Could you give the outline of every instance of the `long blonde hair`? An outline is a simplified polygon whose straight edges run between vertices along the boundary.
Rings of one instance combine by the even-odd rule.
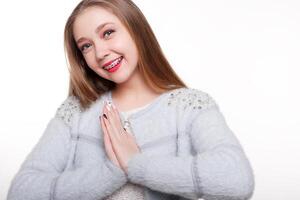
[[[100,96],[107,91],[115,88],[116,83],[101,77],[89,68],[81,52],[77,46],[73,34],[73,25],[76,18],[81,12],[87,8],[94,6],[98,6],[110,10],[113,14],[117,16],[127,29],[136,44],[138,52],[138,63],[137,67],[142,77],[150,88],[159,93],[178,88],[187,87],[185,83],[179,78],[165,57],[157,40],[148,22],[138,7],[130,0],[83,0],[78,4],[69,17],[66,23],[64,33],[64,45],[68,68],[70,75],[68,96],[76,96],[79,100],[82,107],[86,108]]]

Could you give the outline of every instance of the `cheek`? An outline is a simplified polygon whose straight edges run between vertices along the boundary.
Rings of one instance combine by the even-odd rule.
[[[117,52],[122,54],[126,53],[127,49],[126,44],[124,41],[125,40],[119,39],[114,41],[110,44],[111,49],[112,49]]]
[[[130,52],[130,57],[131,55],[132,62],[134,62],[134,64],[137,64],[138,60],[138,51],[134,43],[132,43],[132,44],[128,46],[131,47],[127,50]]]
[[[98,63],[97,62],[95,57],[91,51],[90,53],[85,55],[84,58],[89,68],[101,77],[106,79],[110,79],[109,78],[105,71],[99,67]]]
[[[136,59],[137,59],[137,49],[134,42],[129,38],[125,38],[125,39],[119,41],[115,43],[114,49],[125,56],[127,59],[131,60],[131,62]]]
[[[92,52],[89,52],[88,54],[84,56],[84,58],[88,66],[94,68],[97,64],[95,58],[92,54]]]
[[[95,72],[100,75],[99,73],[101,73],[98,64],[93,56],[91,54],[89,55],[85,55],[84,57],[85,61],[90,69],[94,71]]]
[[[131,37],[128,36],[126,42],[127,40],[126,46],[127,50],[130,54],[133,59],[137,59],[138,55],[138,53],[136,45]]]
[[[134,43],[131,37],[126,33],[122,33],[124,34],[120,34],[118,38],[117,36],[111,45],[113,45],[114,49],[121,52],[126,54],[127,53],[132,54],[133,51],[131,50],[133,49],[135,44]]]

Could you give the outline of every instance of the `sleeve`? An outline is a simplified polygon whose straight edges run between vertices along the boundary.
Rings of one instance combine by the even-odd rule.
[[[18,172],[13,179],[9,189],[7,199],[12,200],[68,200],[72,199],[81,200],[79,199],[90,200],[101,199],[106,196],[108,196],[127,182],[126,174],[109,160],[104,161],[98,165],[90,166],[83,166],[70,170],[65,170],[71,147],[71,141],[70,128],[58,115],[51,119],[40,139],[29,155],[25,159]],[[70,108],[66,109],[70,111]]]
[[[191,144],[196,153],[188,156],[156,156],[156,157],[145,155],[143,153],[135,155],[129,162],[128,167],[128,176],[130,181],[135,183],[140,184],[155,190],[180,196],[190,199],[204,198],[206,200],[243,200],[251,198],[254,190],[254,178],[251,166],[242,148],[237,139],[227,125],[223,116],[219,110],[216,104],[202,110],[194,116],[192,123],[188,132],[191,138]]]

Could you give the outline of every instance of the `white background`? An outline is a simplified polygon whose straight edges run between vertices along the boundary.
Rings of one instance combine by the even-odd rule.
[[[254,170],[256,184],[253,200],[280,200],[284,199],[295,200],[300,199],[299,185],[300,179],[300,117],[300,97],[299,92],[300,78],[300,2],[296,0],[254,0],[250,1],[230,0],[201,1],[197,0],[176,1],[172,0],[135,0],[137,4],[145,14],[159,41],[165,54],[177,73],[190,87],[199,89],[209,93],[217,101],[229,125],[241,142]],[[0,33],[1,43],[0,53],[1,59],[0,88],[1,94],[0,113],[0,160],[0,197],[5,200],[10,182],[22,163],[42,134],[48,122],[67,95],[68,83],[68,73],[63,48],[63,29],[68,16],[79,1],[61,1],[57,0],[47,1],[31,0],[27,1],[1,1],[0,23],[1,29]]]

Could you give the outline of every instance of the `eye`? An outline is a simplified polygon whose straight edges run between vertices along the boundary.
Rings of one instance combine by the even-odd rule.
[[[103,37],[106,38],[110,36],[113,32],[116,32],[112,29],[110,29],[106,30],[103,34]],[[91,45],[92,44],[87,43],[89,44],[85,44],[80,47],[80,49],[82,52],[86,50],[85,49],[89,48]]]
[[[103,33],[103,37],[104,37],[108,36],[106,37],[110,36],[113,32],[116,32],[114,30],[110,29],[108,30]]]
[[[86,50],[85,49],[86,46],[87,48],[91,45],[89,44],[85,44],[81,46],[80,49],[82,51]]]

